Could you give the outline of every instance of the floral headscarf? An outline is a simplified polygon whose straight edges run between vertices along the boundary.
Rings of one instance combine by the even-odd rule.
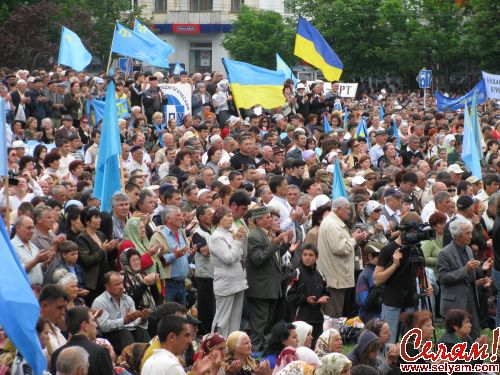
[[[283,375],[311,375],[315,374],[315,367],[303,361],[294,361],[290,363],[287,366],[281,370],[276,374]]]
[[[204,356],[208,355],[210,353],[219,345],[226,342],[225,338],[221,335],[218,333],[211,333],[204,335],[200,344],[200,350]]]
[[[119,260],[122,267],[121,273],[124,277],[124,287],[126,292],[128,293],[138,287],[142,284],[144,284],[144,280],[142,275],[140,271],[135,272],[130,265],[130,260],[133,255],[136,255],[140,257],[140,253],[134,248],[130,248],[123,251],[120,255]],[[141,301],[142,307],[146,307],[151,309],[155,309],[155,302],[148,287],[143,294]]]
[[[316,343],[315,349],[315,353],[321,358],[331,353],[329,343],[332,336],[340,334],[338,330],[333,328],[332,328],[325,330],[319,337]]]
[[[276,364],[273,371],[273,375],[277,374],[289,364],[295,361],[299,360],[297,353],[297,349],[293,347],[289,346],[287,346],[282,350],[277,359]]]
[[[315,375],[339,375],[348,367],[352,366],[352,363],[347,357],[340,353],[330,353],[321,359],[322,363],[321,367],[317,369]]]

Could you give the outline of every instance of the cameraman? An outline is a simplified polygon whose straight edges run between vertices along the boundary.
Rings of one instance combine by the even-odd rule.
[[[382,305],[381,318],[387,321],[391,332],[390,342],[395,343],[397,338],[400,313],[404,311],[413,311],[418,302],[414,298],[416,291],[416,270],[412,261],[412,256],[404,248],[400,233],[397,238],[381,249],[377,265],[374,272],[374,286],[380,286],[385,285]],[[401,218],[400,226],[403,227],[410,225],[423,224],[419,215],[413,212],[409,212]],[[425,283],[429,286],[423,291],[427,297],[433,295],[433,289],[429,283]]]

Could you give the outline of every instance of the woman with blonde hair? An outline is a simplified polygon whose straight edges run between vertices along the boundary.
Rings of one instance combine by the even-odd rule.
[[[226,373],[233,375],[270,375],[269,361],[265,360],[259,363],[252,358],[252,345],[249,336],[244,332],[238,331],[234,331],[227,337],[227,357],[224,366]]]

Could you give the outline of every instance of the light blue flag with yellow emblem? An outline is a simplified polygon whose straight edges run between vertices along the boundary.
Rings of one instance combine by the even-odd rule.
[[[121,144],[116,106],[115,89],[114,81],[111,81],[107,89],[103,122],[101,130],[101,145],[105,146],[99,148],[96,164],[96,171],[94,187],[94,194],[101,202],[101,212],[111,212],[111,198],[114,193],[121,190],[121,175],[120,171],[121,155]]]
[[[174,76],[175,75],[180,75],[180,74],[183,70],[182,66],[181,66],[179,61],[177,61],[173,71]]]
[[[464,125],[463,140],[461,157],[465,164],[471,171],[472,175],[476,177],[480,180],[482,179],[482,171],[480,161],[482,157],[482,153],[478,155],[478,150],[476,146],[476,139],[475,141],[476,134],[474,130],[474,125],[471,118],[469,114],[469,109],[466,102],[464,104]]]
[[[111,51],[120,54],[124,56],[128,56],[141,61],[148,61],[157,59],[160,51],[155,50],[155,43],[148,40],[140,33],[129,29],[117,22],[115,28],[112,44]]]
[[[69,29],[63,26],[62,31],[61,38],[58,61],[58,64],[69,66],[78,71],[81,71],[91,63],[92,56],[84,46],[78,35]]]
[[[142,35],[146,39],[155,44],[154,49],[159,52],[157,57],[153,59],[149,59],[145,61],[147,64],[158,67],[169,68],[168,56],[175,52],[175,50],[172,46],[161,39],[156,35],[146,26],[136,19],[134,25],[134,31]]]

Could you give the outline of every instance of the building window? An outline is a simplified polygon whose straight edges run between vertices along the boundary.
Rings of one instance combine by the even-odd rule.
[[[231,0],[231,11],[232,13],[236,13],[239,12],[241,5],[244,4],[244,0]]]
[[[190,10],[193,11],[212,11],[213,9],[213,0],[190,0]]]
[[[190,42],[190,48],[189,61],[190,71],[195,72],[199,72],[203,73],[212,71],[212,43],[202,43]]]
[[[155,12],[158,13],[166,13],[167,11],[167,0],[155,0]]]

